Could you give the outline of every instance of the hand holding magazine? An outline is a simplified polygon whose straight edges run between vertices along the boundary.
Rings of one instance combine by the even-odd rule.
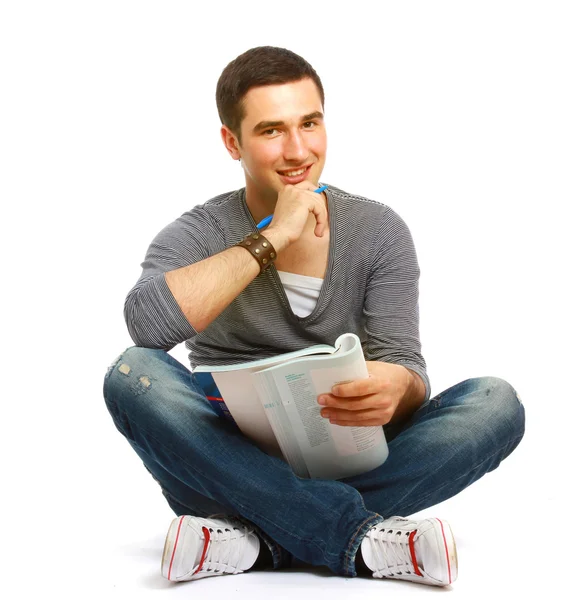
[[[241,431],[265,452],[284,459],[298,476],[308,478],[339,479],[359,474],[380,466],[388,457],[388,449],[382,426],[354,427],[334,425],[321,416],[317,397],[323,393],[329,393],[335,384],[369,377],[360,341],[356,334],[348,333],[338,337],[334,346],[320,345],[266,359],[228,366],[197,366],[193,371],[196,381],[202,387],[217,414],[235,422]]]

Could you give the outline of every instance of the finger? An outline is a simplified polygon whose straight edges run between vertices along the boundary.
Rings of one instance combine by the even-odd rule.
[[[331,424],[332,422],[351,424],[349,423],[365,425],[368,423],[382,425],[388,423],[391,419],[393,414],[391,410],[366,410],[359,412],[353,412],[342,410],[333,411],[332,409],[328,418]]]
[[[318,404],[322,405],[326,407],[342,407],[354,404],[354,405],[366,399],[367,397],[373,395],[359,396],[345,398],[337,397],[333,395],[328,393],[324,393],[317,397]]]
[[[313,212],[317,223],[314,232],[317,235],[315,236],[322,237],[327,227],[327,211],[322,197],[314,193],[314,199],[311,209]]]
[[[357,413],[357,411],[374,410],[385,410],[389,404],[379,395],[373,394],[367,396],[342,399],[327,395],[326,402],[324,406],[324,411],[329,412],[329,409],[338,409]]]
[[[376,419],[368,421],[362,422],[340,421],[334,421],[330,420],[330,424],[335,425],[347,427],[360,427],[381,426],[386,425],[388,421],[382,422],[379,420]]]
[[[358,411],[338,410],[332,408],[328,410],[324,408],[321,412],[322,417],[332,420],[361,422],[359,421],[372,420],[380,417],[387,411],[379,410],[375,410],[372,408]]]
[[[334,424],[355,425],[359,426],[376,425],[382,425],[387,424],[390,420],[392,415],[387,411],[375,411],[365,411],[362,413],[355,413],[351,414],[344,411],[337,411],[328,418],[330,423]]]
[[[332,395],[340,397],[348,397],[363,396],[376,393],[381,392],[381,379],[371,377],[353,381],[351,382],[338,384],[332,387],[331,392]]]

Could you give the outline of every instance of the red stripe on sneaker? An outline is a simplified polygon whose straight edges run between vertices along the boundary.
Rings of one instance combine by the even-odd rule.
[[[204,534],[204,546],[199,566],[196,570],[192,575],[192,576],[199,572],[201,569],[203,565],[210,540],[210,535],[209,531],[206,527],[202,527],[202,530]]]
[[[448,568],[449,583],[451,584],[452,583],[451,570],[450,564],[448,547],[445,535],[443,524],[440,519],[436,519],[438,520],[441,526],[442,534],[444,542],[445,552],[446,550],[446,556]]]
[[[175,541],[173,550],[168,573],[168,580],[171,580],[171,571],[173,562],[175,555],[176,550],[179,537],[180,531],[184,517],[183,515],[180,519],[180,522],[178,528],[176,539]]]
[[[417,531],[416,529],[410,533],[409,540],[409,545],[412,561],[414,568],[415,574],[419,576],[423,576],[419,569],[415,553],[414,542],[414,538]]]

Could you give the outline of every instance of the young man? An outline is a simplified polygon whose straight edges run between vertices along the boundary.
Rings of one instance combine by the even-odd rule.
[[[127,326],[136,346],[125,351],[105,374],[104,395],[115,424],[155,478],[176,515],[168,531],[162,562],[162,574],[173,582],[260,568],[290,566],[292,557],[313,565],[326,565],[335,573],[352,578],[358,572],[443,586],[457,579],[456,545],[449,525],[436,517],[417,521],[393,515],[409,515],[453,496],[497,466],[519,443],[524,433],[524,409],[513,387],[498,377],[467,379],[432,398],[419,338],[418,309],[419,266],[407,224],[388,206],[330,186],[317,194],[327,150],[323,88],[318,75],[306,61],[286,49],[259,46],[244,53],[224,68],[216,89],[223,141],[232,159],[241,160],[245,175],[245,188],[218,196],[187,212],[157,235],[146,255],[140,279],[128,295],[125,306]],[[237,363],[272,356],[320,343],[332,343],[343,332],[355,332],[362,341],[370,378],[335,387],[325,398],[317,398],[325,418],[342,426],[384,426],[390,453],[384,465],[361,475],[336,481],[299,479],[285,462],[261,451],[229,422],[217,418],[190,371],[165,352],[185,340],[192,365]],[[273,222],[248,244],[245,236],[257,233],[256,223],[271,214]]]

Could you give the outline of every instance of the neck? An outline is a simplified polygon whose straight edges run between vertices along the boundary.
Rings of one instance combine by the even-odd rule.
[[[278,197],[278,193],[274,191],[270,193],[264,193],[246,184],[245,199],[249,210],[256,223],[258,223],[264,218],[274,213]]]

